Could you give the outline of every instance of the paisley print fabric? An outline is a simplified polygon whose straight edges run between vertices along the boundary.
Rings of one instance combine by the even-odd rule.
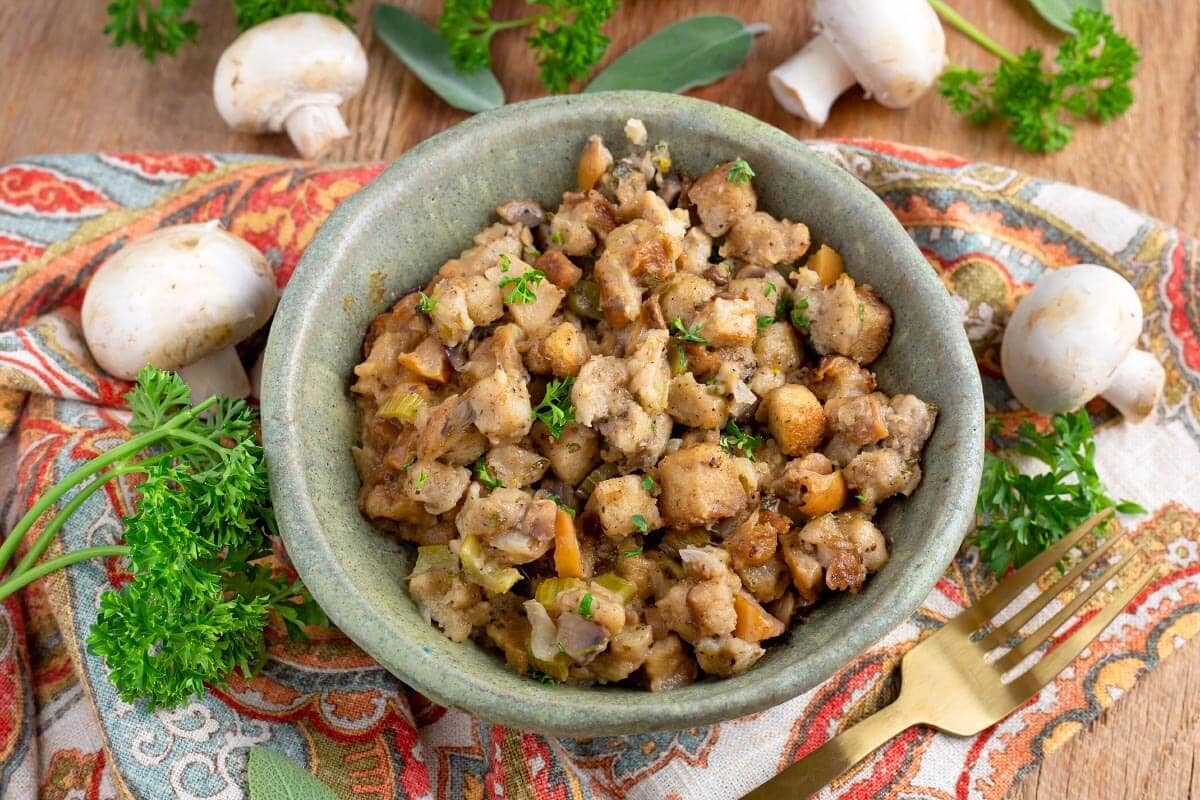
[[[120,701],[85,642],[102,590],[125,575],[120,561],[81,563],[0,604],[0,798],[243,798],[248,748],[262,744],[284,753],[347,798],[529,799],[658,798],[718,800],[737,797],[894,696],[901,654],[992,587],[974,549],[965,548],[915,615],[821,687],[752,717],[679,731],[585,740],[555,739],[492,725],[434,705],[389,675],[335,630],[301,644],[274,637],[264,672],[195,698],[183,708],[155,713]],[[1167,388],[1150,424],[1121,425],[1102,401],[1089,407],[1098,426],[1098,467],[1114,494],[1140,501],[1151,513],[1124,520],[1158,565],[1159,576],[1070,668],[1017,713],[979,736],[961,739],[918,728],[904,733],[823,793],[826,798],[1001,798],[1034,765],[1082,730],[1147,672],[1200,632],[1200,417],[1200,244],[1178,230],[1086,190],[935,152],[876,141],[823,141],[812,146],[874,190],[909,231],[959,306],[984,379],[989,411],[1009,430],[1029,415],[1011,400],[1000,372],[998,350],[1004,324],[1019,298],[1045,271],[1087,260],[1117,270],[1136,287],[1147,315],[1143,343],[1166,366]],[[380,164],[332,166],[214,154],[117,153],[33,158],[0,168],[0,515],[5,531],[38,495],[82,461],[127,438],[121,395],[129,386],[97,369],[80,335],[78,309],[90,275],[122,244],[166,224],[216,219],[266,253],[283,287],[316,229],[337,204],[379,174]],[[60,534],[56,551],[115,541],[134,487],[112,484],[90,498]],[[1096,611],[1090,605],[1059,633],[1064,637]]]

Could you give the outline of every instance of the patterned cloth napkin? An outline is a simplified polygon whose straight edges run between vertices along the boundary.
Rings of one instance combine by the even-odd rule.
[[[991,588],[974,550],[965,548],[913,617],[832,679],[801,697],[748,718],[674,732],[585,740],[548,738],[492,725],[434,705],[401,684],[335,631],[312,643],[273,642],[267,668],[169,712],[152,713],[116,698],[102,663],[84,648],[101,590],[124,575],[120,561],[84,563],[39,583],[0,606],[0,797],[241,798],[248,747],[266,744],[307,767],[344,797],[480,799],[485,798],[734,798],[816,747],[842,727],[890,700],[896,690],[896,666],[904,650]],[[899,736],[823,795],[827,797],[1002,798],[1013,783],[1120,697],[1140,676],[1200,632],[1200,369],[1200,243],[1115,201],[1075,187],[933,152],[872,141],[816,142],[817,151],[876,190],[910,232],[962,309],[964,324],[978,356],[990,409],[1009,426],[1024,416],[1009,399],[997,365],[1001,329],[1017,299],[1042,271],[1084,261],[1110,266],[1134,283],[1146,309],[1144,345],[1167,365],[1167,390],[1150,424],[1125,426],[1100,402],[1091,408],[1098,426],[1098,468],[1114,496],[1135,499],[1152,511],[1130,520],[1163,572],[1075,663],[1018,712],[979,736],[962,739],[915,728]],[[372,179],[382,165],[332,166],[209,155],[103,154],[28,159],[0,169],[0,494],[6,529],[33,500],[74,466],[126,438],[120,396],[129,387],[98,372],[79,335],[78,309],[89,275],[122,244],[165,224],[216,219],[266,253],[284,285],[317,227],[336,204]],[[59,550],[112,542],[132,499],[127,486],[94,494],[60,534]]]

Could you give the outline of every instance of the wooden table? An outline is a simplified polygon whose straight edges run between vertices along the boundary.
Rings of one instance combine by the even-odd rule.
[[[1060,179],[1107,193],[1194,233],[1200,233],[1200,55],[1200,5],[1192,0],[1111,1],[1119,29],[1140,46],[1144,57],[1135,85],[1137,100],[1130,112],[1108,126],[1078,125],[1076,139],[1065,151],[1049,156],[1028,155],[1010,144],[1000,129],[970,130],[932,93],[906,112],[892,112],[851,93],[837,104],[827,127],[819,131],[782,112],[766,90],[765,74],[808,38],[807,4],[799,0],[764,0],[735,5],[745,20],[767,22],[772,30],[755,42],[751,58],[736,75],[694,94],[738,107],[799,136],[869,136],[926,145]],[[133,49],[112,50],[101,35],[105,4],[99,0],[11,1],[0,5],[0,108],[0,162],[35,153],[110,149],[249,151],[286,155],[294,153],[284,136],[255,137],[227,131],[212,106],[211,75],[222,48],[234,37],[233,17],[226,0],[195,0],[196,17],[204,22],[200,45],[148,66]],[[1194,642],[1140,683],[1132,695],[1026,779],[1013,795],[1024,799],[1200,798],[1200,644]],[[427,91],[370,33],[370,2],[358,1],[359,31],[368,48],[371,72],[367,88],[344,109],[355,135],[326,154],[332,160],[389,159],[431,134],[464,118]],[[1052,43],[1059,37],[1019,0],[956,0],[955,5],[969,18],[1011,49]],[[709,0],[626,0],[609,28],[615,54],[666,22],[695,12],[728,10],[732,4]],[[531,59],[516,35],[500,35],[495,46],[496,69],[511,101],[540,95]],[[948,48],[954,61],[989,68],[995,61],[959,35],[948,32]],[[432,20],[440,4],[429,0],[403,0]],[[516,16],[517,1],[500,0],[501,11]]]

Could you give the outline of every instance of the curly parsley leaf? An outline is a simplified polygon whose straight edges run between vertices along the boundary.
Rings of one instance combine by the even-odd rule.
[[[525,17],[507,20],[494,20],[491,14],[492,0],[447,0],[437,24],[455,64],[462,71],[472,71],[491,66],[491,39],[498,31],[514,28],[530,28],[526,41],[537,61],[542,82],[551,91],[560,92],[568,90],[574,81],[584,78],[603,57],[610,40],[599,30],[616,9],[617,0],[547,0],[534,4],[542,10]]]
[[[737,158],[731,165],[726,173],[726,180],[736,185],[744,185],[748,183],[755,174],[748,162],[741,158]]]
[[[677,317],[670,322],[670,329],[675,337],[684,342],[690,342],[704,345],[708,345],[708,340],[700,334],[702,326],[699,322],[689,328],[684,325],[681,318]]]
[[[147,61],[154,62],[158,54],[174,55],[183,43],[195,43],[199,30],[198,22],[186,17],[191,5],[191,0],[114,0],[107,5],[109,20],[103,31],[112,37],[113,46],[118,47],[128,42],[138,47]]]
[[[490,491],[499,488],[503,488],[504,484],[498,479],[492,476],[484,460],[481,458],[476,463],[474,467],[474,471],[481,484]]]
[[[574,382],[574,377],[568,377],[560,380],[552,380],[546,386],[542,401],[531,410],[531,419],[543,422],[552,437],[557,438],[561,437],[565,425],[574,420],[574,407],[571,401],[571,392]]]
[[[334,17],[350,27],[356,23],[355,17],[346,9],[351,0],[233,0],[237,26],[241,32],[274,18],[291,14],[305,12],[325,14]]]
[[[723,431],[724,435],[720,438],[720,445],[723,449],[732,454],[736,451],[751,461],[755,460],[754,452],[763,445],[763,438],[754,435],[747,431],[742,430],[734,420],[730,420]]]
[[[1133,101],[1131,84],[1140,55],[1137,49],[1114,29],[1111,16],[1098,9],[1077,6],[1069,19],[1074,32],[1059,45],[1054,61],[1058,69],[1051,71],[1043,67],[1043,52],[1031,46],[1018,55],[1007,51],[938,0],[932,3],[943,17],[1000,58],[1002,63],[991,74],[952,65],[939,79],[939,91],[956,111],[965,115],[969,124],[980,125],[999,119],[1006,123],[1010,139],[1029,152],[1054,152],[1066,146],[1073,136],[1072,118],[1108,121],[1127,110]]]
[[[263,451],[257,439],[258,414],[241,400],[209,398],[191,406],[187,387],[176,375],[145,368],[127,399],[133,411],[134,437],[81,465],[42,496],[52,500],[79,486],[86,492],[121,474],[144,473],[134,513],[123,521],[125,543],[69,551],[40,565],[44,569],[61,568],[97,556],[125,556],[132,580],[101,595],[97,619],[88,637],[88,648],[105,659],[114,686],[125,701],[144,700],[151,708],[177,706],[209,685],[222,685],[235,670],[251,674],[266,658],[264,629],[273,618],[283,623],[289,635],[302,635],[308,625],[322,623],[325,618],[301,584],[272,564],[272,538],[276,532]],[[0,598],[8,597],[40,574],[31,568],[51,541],[42,536],[0,585]],[[0,549],[0,572],[48,505],[39,502],[18,522]],[[53,532],[74,511],[68,506],[45,526]]]
[[[522,305],[534,303],[538,298],[535,289],[545,277],[544,271],[530,268],[519,277],[506,277],[500,281],[499,286],[502,290],[510,286],[514,287],[504,298],[506,303]],[[506,271],[509,264],[505,263],[501,271]]]
[[[1011,566],[1019,568],[1098,511],[1113,506],[1123,513],[1146,513],[1142,506],[1128,501],[1116,502],[1107,495],[1095,468],[1093,430],[1086,409],[1053,417],[1051,432],[1039,433],[1028,420],[1021,425],[1011,451],[1033,458],[1045,465],[1046,471],[1033,475],[1022,474],[1012,459],[987,451],[977,503],[977,526],[970,539],[980,550],[982,558],[999,577]]]

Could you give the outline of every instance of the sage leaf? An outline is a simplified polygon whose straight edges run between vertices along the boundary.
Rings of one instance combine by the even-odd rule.
[[[273,750],[262,747],[253,747],[250,752],[247,771],[249,800],[338,800],[332,790],[314,777],[309,772]]]
[[[1084,8],[1103,12],[1103,0],[1029,0],[1030,4],[1039,14],[1043,19],[1056,28],[1069,34],[1077,33],[1071,23],[1071,18],[1075,8]]]
[[[737,17],[719,14],[694,16],[671,24],[652,34],[618,57],[595,77],[586,88],[585,92],[638,89],[665,92],[681,92],[711,83],[733,72],[748,56],[754,35],[760,28],[747,26]]]
[[[493,73],[486,67],[467,73],[459,71],[452,62],[447,46],[441,36],[417,16],[406,10],[392,5],[380,4],[374,10],[374,32],[402,62],[432,91],[452,107],[471,112],[478,112],[500,107],[505,101],[503,90]]]

